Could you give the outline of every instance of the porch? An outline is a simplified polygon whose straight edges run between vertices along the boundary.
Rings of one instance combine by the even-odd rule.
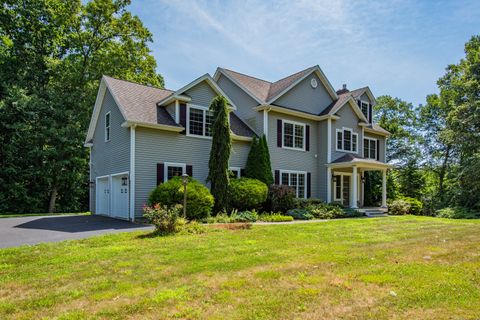
[[[327,165],[327,174],[328,178],[327,187],[327,198],[328,202],[335,202],[340,203],[351,208],[357,209],[361,212],[376,211],[387,212],[387,170],[393,166],[373,159],[365,159],[348,154]],[[382,194],[381,207],[365,207],[365,173],[368,171],[380,171],[382,174]]]

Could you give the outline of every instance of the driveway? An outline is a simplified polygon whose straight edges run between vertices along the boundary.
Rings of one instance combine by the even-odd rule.
[[[80,239],[102,234],[144,230],[153,230],[152,226],[131,223],[131,222],[93,215],[72,216],[40,216],[28,217],[6,218],[0,218],[0,248],[15,247],[15,246],[36,244],[46,242],[54,242],[73,239]]]

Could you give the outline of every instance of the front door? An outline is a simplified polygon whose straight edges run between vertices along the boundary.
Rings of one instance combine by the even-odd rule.
[[[343,174],[342,195],[343,200],[342,204],[345,206],[349,206],[350,204],[350,176],[344,175]]]
[[[336,174],[335,176],[334,183],[333,188],[334,186],[334,201],[340,203],[345,206],[349,206],[350,204],[350,187],[351,183],[350,182],[351,176],[346,174]]]

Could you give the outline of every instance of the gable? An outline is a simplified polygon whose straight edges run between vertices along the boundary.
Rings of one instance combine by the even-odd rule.
[[[372,102],[368,95],[366,93],[362,94],[359,98],[359,100],[361,100],[369,103],[372,104]]]
[[[184,92],[183,94],[191,98],[190,104],[193,104],[208,107],[213,99],[218,95],[206,81],[204,80],[195,85]]]
[[[320,78],[314,73],[312,73],[287,92],[274,101],[273,104],[283,107],[296,109],[302,111],[314,114],[318,114],[333,102],[333,100],[327,90]],[[313,78],[317,82],[317,86],[315,89],[310,85]]]
[[[359,116],[357,112],[359,111],[353,108],[357,108],[356,105],[353,105],[348,102],[346,104],[339,109],[338,110],[335,114],[341,118],[337,121],[345,124],[352,128],[356,128],[359,127],[358,123],[364,120],[359,117]]]

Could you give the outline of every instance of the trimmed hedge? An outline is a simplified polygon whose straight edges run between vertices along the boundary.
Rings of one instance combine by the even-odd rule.
[[[240,210],[245,210],[256,209],[260,208],[262,204],[266,201],[268,192],[268,188],[266,184],[257,179],[245,178],[231,179],[228,189],[229,191],[229,203],[230,207]]]
[[[214,204],[214,199],[208,188],[206,187],[198,181],[192,178],[188,178],[187,191],[187,202],[186,211],[187,219],[192,220],[197,220],[207,218],[210,214]],[[174,177],[168,181],[157,186],[151,193],[148,200],[149,205],[159,204],[167,206],[173,206],[177,204],[183,204],[183,186],[181,177]]]

